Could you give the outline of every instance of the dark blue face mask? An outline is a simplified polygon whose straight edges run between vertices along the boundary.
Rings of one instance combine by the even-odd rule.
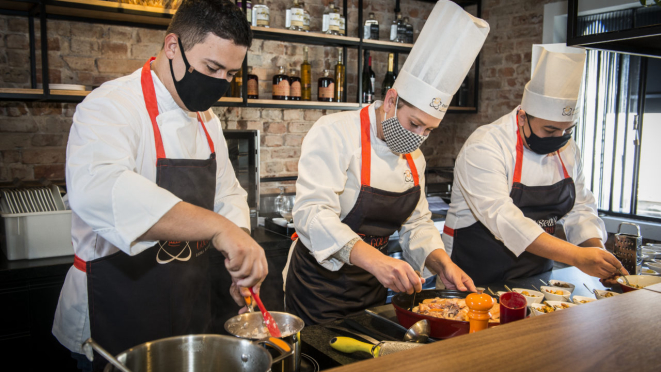
[[[225,94],[230,86],[230,82],[223,78],[214,78],[201,73],[195,70],[189,63],[186,58],[180,38],[178,38],[178,42],[186,69],[185,74],[181,80],[177,81],[174,74],[172,64],[172,59],[169,60],[171,73],[173,81],[176,91],[183,103],[189,111],[197,112],[206,111]]]
[[[562,136],[558,137],[545,137],[543,138],[536,135],[533,131],[530,124],[530,118],[526,112],[526,119],[528,123],[531,135],[525,138],[528,145],[531,150],[540,155],[545,155],[557,151],[567,144],[567,143],[571,138],[571,134],[568,133]]]

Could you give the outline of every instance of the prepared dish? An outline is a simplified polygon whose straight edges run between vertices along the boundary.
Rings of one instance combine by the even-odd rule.
[[[522,291],[521,294],[525,296],[532,297],[540,297],[540,296],[533,294],[527,291]]]
[[[562,296],[563,294],[564,296],[564,292],[561,290],[544,289],[545,292],[553,294]]]
[[[465,303],[465,299],[449,298],[441,298],[437,297],[433,299],[426,299],[417,306],[412,309],[413,312],[420,314],[443,319],[463,321],[469,321],[468,316],[469,309]],[[500,307],[498,303],[495,303],[493,307],[488,311],[491,318],[488,322],[496,323],[500,323]]]

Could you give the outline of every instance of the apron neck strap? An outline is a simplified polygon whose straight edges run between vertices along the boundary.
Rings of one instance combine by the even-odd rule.
[[[514,173],[513,178],[513,183],[520,183],[521,181],[522,168],[523,158],[523,150],[524,152],[523,140],[520,133],[519,126],[519,118],[517,112],[516,119],[516,131],[517,135],[516,156],[516,160]],[[556,154],[562,166],[564,179],[570,178],[570,177],[558,150],[555,154]]]
[[[153,128],[157,159],[165,159],[166,156],[160,131],[156,119],[159,114],[155,90],[150,68],[151,62],[155,60],[155,57],[151,57],[143,66],[141,73],[141,85],[145,103]],[[212,154],[216,151],[213,143],[199,112],[197,112],[198,119],[201,124],[207,138],[210,150]]]
[[[371,122],[369,114],[369,106],[365,106],[360,112],[361,124],[361,151],[362,155],[361,176],[361,186],[370,186],[371,182]],[[410,154],[404,154],[412,174],[415,186],[419,186],[419,176],[414,162]]]

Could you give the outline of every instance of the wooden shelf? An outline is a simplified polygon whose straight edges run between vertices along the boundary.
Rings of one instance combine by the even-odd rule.
[[[251,26],[254,37],[258,39],[277,41],[319,45],[332,46],[342,46],[357,47],[360,43],[360,39],[355,37],[348,37],[337,35],[331,35],[318,32],[303,32],[284,29],[259,27]]]
[[[363,41],[363,48],[369,50],[392,52],[409,53],[411,50],[414,44],[391,42],[393,41],[372,40],[368,39]]]
[[[477,112],[477,108],[475,107],[464,107],[454,106],[450,106],[447,112],[451,113],[454,112]]]
[[[127,4],[111,1],[87,0],[50,0],[46,2],[46,12],[50,15],[78,18],[110,21],[144,26],[149,25],[167,27],[175,11],[161,8]]]
[[[319,109],[342,110],[356,110],[360,108],[360,104],[356,103],[338,102],[301,101],[287,101],[281,100],[259,99],[248,99],[248,107],[263,108],[278,108],[301,109]]]

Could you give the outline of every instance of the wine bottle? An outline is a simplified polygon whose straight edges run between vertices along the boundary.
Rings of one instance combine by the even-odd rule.
[[[295,69],[291,69],[290,72],[289,76],[290,86],[290,100],[300,101],[301,99],[301,80],[297,75],[297,73]]]
[[[389,89],[391,89],[394,84],[395,80],[393,71],[394,61],[394,54],[389,52],[388,61],[388,70],[384,78],[382,85],[382,99],[384,99]]]
[[[301,99],[304,101],[311,101],[311,66],[308,60],[308,50],[309,52],[308,46],[304,46],[304,60],[301,66]]]
[[[373,96],[374,92],[372,86],[370,78],[370,69],[369,65],[371,58],[369,55],[369,51],[365,50],[365,58],[363,71],[362,78],[362,103],[368,103],[368,104],[373,102]]]
[[[334,98],[334,102],[344,102],[345,99],[344,94],[345,69],[343,62],[343,56],[342,49],[339,49],[338,54],[338,62],[335,67],[335,83]]]
[[[258,99],[259,97],[259,83],[257,75],[253,74],[252,73],[252,66],[248,66],[248,71],[247,88],[248,92],[247,93],[247,97],[250,99]]]

